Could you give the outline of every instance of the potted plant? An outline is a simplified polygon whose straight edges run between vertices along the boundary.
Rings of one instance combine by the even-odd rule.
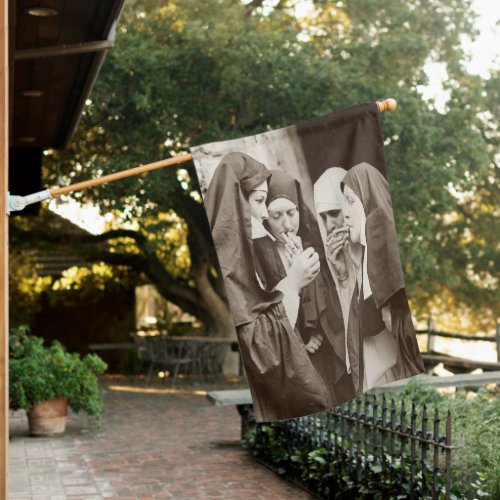
[[[97,379],[107,368],[106,364],[98,355],[90,354],[82,358],[79,354],[67,352],[60,342],[55,341],[48,347],[44,346],[43,339],[29,334],[27,326],[12,329],[9,339],[9,373],[10,405],[11,409],[23,409],[27,412],[30,425],[30,432],[34,435],[52,435],[64,432],[68,405],[74,412],[85,411],[88,415],[100,417],[103,407],[103,395]]]

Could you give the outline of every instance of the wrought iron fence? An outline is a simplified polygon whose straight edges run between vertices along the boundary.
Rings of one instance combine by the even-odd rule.
[[[323,473],[332,476],[326,491],[334,498],[338,477],[348,478],[358,484],[383,484],[387,491],[408,498],[450,498],[451,478],[451,416],[448,412],[443,423],[437,409],[430,416],[426,404],[417,408],[414,402],[408,410],[403,401],[397,403],[393,398],[389,401],[383,396],[366,396],[338,407],[333,410],[302,418],[256,425],[252,448],[257,458],[272,468],[285,472],[287,459],[292,462],[300,462],[300,455],[322,449],[329,463],[329,468],[323,467]],[[311,489],[311,483],[299,480],[306,488]],[[266,451],[266,442],[272,449]],[[272,442],[268,441],[273,432]]]

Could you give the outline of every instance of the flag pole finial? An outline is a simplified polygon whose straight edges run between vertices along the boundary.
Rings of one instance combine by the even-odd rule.
[[[390,98],[382,101],[376,101],[376,104],[379,112],[381,113],[385,111],[394,111],[397,107],[397,102],[394,98]]]

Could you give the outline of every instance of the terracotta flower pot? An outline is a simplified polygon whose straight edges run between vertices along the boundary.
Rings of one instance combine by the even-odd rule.
[[[54,399],[41,402],[33,405],[32,409],[28,412],[28,419],[31,434],[35,436],[48,436],[60,434],[65,431],[68,408],[68,399],[54,398]]]

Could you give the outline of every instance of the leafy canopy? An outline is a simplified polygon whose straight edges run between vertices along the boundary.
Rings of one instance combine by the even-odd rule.
[[[432,305],[438,310],[467,308],[474,311],[474,329],[492,326],[498,297],[498,265],[495,256],[498,200],[493,189],[498,170],[495,160],[499,139],[498,131],[500,80],[496,73],[487,81],[464,70],[465,57],[461,45],[461,36],[474,36],[471,0],[389,0],[329,2],[317,1],[299,17],[295,14],[302,1],[270,1],[198,0],[129,0],[118,28],[117,45],[108,55],[71,149],[59,155],[65,176],[73,182],[183,153],[191,145],[243,136],[291,124],[351,104],[392,96],[398,98],[399,110],[382,117],[390,179],[407,288],[415,311],[423,315]],[[165,169],[74,194],[75,198],[97,202],[103,211],[117,210],[147,238],[150,251],[159,252],[163,263],[171,270],[182,268],[179,279],[191,287],[193,256],[200,252],[193,241],[195,232],[202,234],[208,245],[212,246],[203,212],[196,210],[200,200],[191,165],[178,169]],[[443,63],[449,77],[444,86],[450,97],[443,112],[422,98],[422,89],[428,82],[424,66],[429,62]],[[167,213],[182,225],[185,236],[174,240],[163,237],[173,224]],[[54,154],[47,155],[47,178],[55,174]],[[212,250],[210,275],[216,274],[217,264]]]

